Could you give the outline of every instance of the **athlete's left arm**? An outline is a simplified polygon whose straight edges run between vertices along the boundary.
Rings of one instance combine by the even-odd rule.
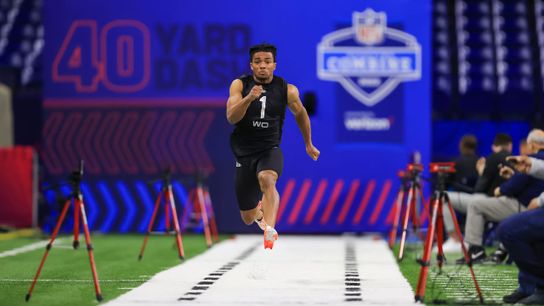
[[[311,133],[311,126],[309,117],[306,110],[302,104],[297,87],[291,84],[288,84],[288,106],[290,110],[294,115],[295,119],[304,139],[307,154],[314,160],[317,160],[321,152],[312,144]]]

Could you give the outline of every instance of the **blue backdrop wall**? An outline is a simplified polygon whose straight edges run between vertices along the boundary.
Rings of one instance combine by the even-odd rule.
[[[78,158],[85,159],[84,195],[87,203],[91,229],[106,231],[144,231],[149,221],[158,186],[148,181],[159,177],[166,167],[171,166],[175,178],[189,177],[199,170],[209,173],[208,182],[220,232],[256,231],[256,227],[245,227],[240,220],[233,190],[234,161],[227,142],[231,129],[225,118],[225,105],[231,80],[249,71],[248,47],[256,43],[269,42],[278,46],[278,61],[276,73],[297,86],[302,94],[310,92],[316,95],[317,109],[312,119],[313,142],[321,151],[320,161],[314,162],[306,155],[301,135],[292,117],[287,115],[282,146],[285,156],[285,170],[277,186],[281,194],[278,229],[286,232],[386,231],[391,221],[391,209],[398,187],[396,172],[405,167],[413,151],[419,151],[425,164],[430,160],[430,27],[431,5],[429,0],[373,1],[211,1],[102,1],[82,2],[52,0],[44,3],[46,45],[45,50],[44,140],[42,158],[49,183],[60,180],[76,167]],[[186,205],[193,185],[180,179],[174,182],[174,194],[179,205]]]

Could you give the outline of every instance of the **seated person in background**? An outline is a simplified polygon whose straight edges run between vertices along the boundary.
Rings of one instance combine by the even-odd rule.
[[[513,261],[519,268],[518,279],[519,287],[512,293],[503,297],[504,303],[537,304],[544,305],[544,254],[538,251],[537,245],[541,250],[544,243],[544,193],[541,193],[539,197],[532,199],[528,207],[528,211],[509,217],[501,222],[497,231],[500,240],[510,252],[510,256]],[[508,160],[516,161],[516,170],[533,176],[544,181],[544,161],[526,156],[508,157]]]
[[[467,211],[467,215],[465,229],[465,242],[469,244],[469,254],[470,260],[474,263],[482,262],[486,257],[485,251],[482,245],[485,221],[499,222],[512,215],[525,211],[532,199],[540,195],[544,190],[544,180],[540,180],[523,173],[516,173],[508,180],[495,189],[494,193],[495,197],[480,197],[472,199]],[[544,160],[544,131],[537,129],[533,129],[529,134],[527,140],[528,146],[531,153],[529,156]],[[465,263],[464,257],[457,261],[457,263]]]
[[[474,194],[456,191],[449,191],[447,192],[453,208],[458,212],[466,214],[467,210],[473,199],[483,197],[492,197],[495,188],[505,181],[499,174],[499,164],[503,163],[506,157],[510,155],[512,150],[512,139],[508,134],[498,133],[495,137],[492,146],[492,153],[486,158],[480,158],[477,162],[476,169],[479,175],[474,190]],[[444,252],[461,251],[460,238],[455,231],[453,220],[450,212],[446,205],[443,208],[445,230],[448,234],[449,238],[444,242],[443,247]]]
[[[507,156],[511,154],[512,150],[512,139],[508,134],[498,133],[495,137],[492,147],[493,153],[486,158],[488,159],[480,159],[478,163],[477,167],[481,167],[482,162],[486,162],[483,168],[479,168],[477,169],[480,175],[475,187],[474,193],[482,193],[493,197],[495,188],[504,182],[506,180],[499,175],[499,165],[503,164]]]
[[[452,174],[450,181],[449,179],[451,189],[458,191],[464,191],[472,193],[477,181],[479,175],[476,168],[478,157],[476,153],[478,143],[476,137],[471,134],[466,134],[461,139],[459,143],[459,149],[460,155],[455,160],[455,168],[456,172]]]
[[[491,260],[496,263],[502,263],[506,259],[508,255],[508,251],[507,251],[505,246],[500,242],[499,246],[493,254]],[[520,156],[526,156],[530,154],[530,149],[527,143],[527,139],[525,138],[520,140],[518,148]],[[510,178],[514,173],[509,167],[501,167],[501,176],[506,179]]]

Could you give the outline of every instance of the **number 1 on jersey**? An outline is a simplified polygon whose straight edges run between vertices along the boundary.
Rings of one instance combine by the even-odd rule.
[[[259,100],[261,103],[261,113],[260,118],[263,119],[265,118],[266,101],[266,96],[264,96],[259,99]]]

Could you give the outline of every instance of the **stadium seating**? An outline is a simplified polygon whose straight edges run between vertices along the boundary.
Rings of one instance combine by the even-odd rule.
[[[458,0],[452,1],[438,0],[434,2],[433,19],[433,110],[436,118],[448,118],[452,116],[468,119],[520,119],[525,120],[542,111],[542,94],[543,90],[541,61],[544,42],[543,6],[542,0],[528,1],[496,0],[478,1]]]

